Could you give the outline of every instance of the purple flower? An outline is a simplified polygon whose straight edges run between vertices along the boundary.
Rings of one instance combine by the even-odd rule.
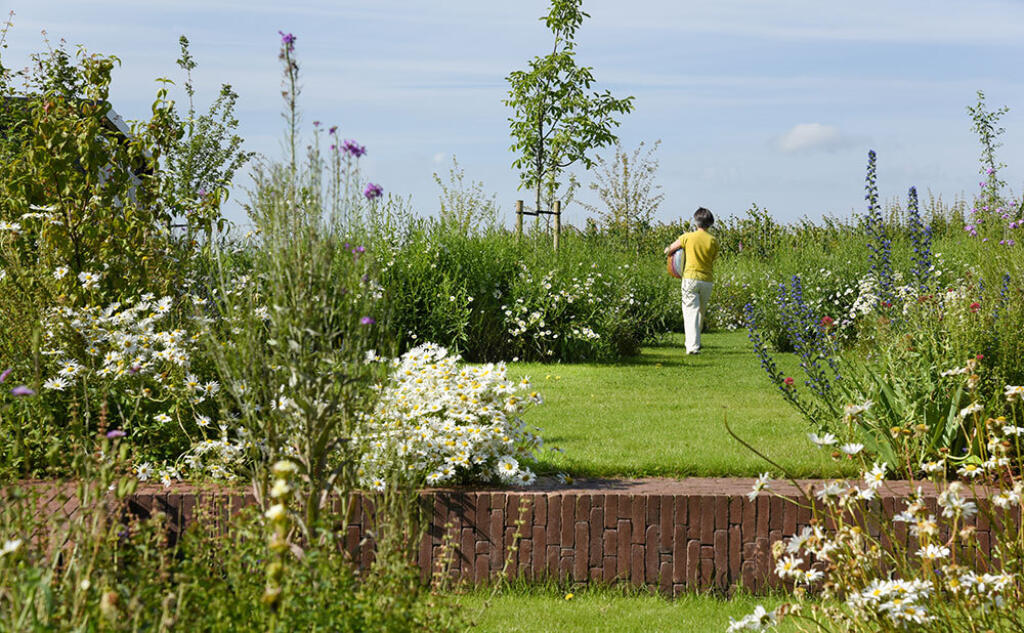
[[[338,126],[334,125],[336,126],[331,126],[329,129],[329,134],[333,135],[337,132]]]
[[[296,38],[293,34],[289,33],[285,33],[279,30],[279,34],[281,35],[281,43],[289,53],[294,50],[294,45]]]
[[[365,316],[361,318],[360,323],[364,325],[371,325],[375,323],[375,321],[372,317],[366,316]]]
[[[16,397],[29,396],[35,395],[34,391],[25,385],[21,385],[16,387],[11,390],[11,394]]]
[[[360,245],[355,248],[355,252],[360,253],[366,252],[364,247]]]
[[[315,120],[314,122],[313,120],[313,126],[317,128],[319,128],[321,123],[319,120]]]
[[[349,139],[344,141],[343,150],[345,152],[351,156],[358,158],[366,154],[366,150],[365,146],[362,146],[353,140]]]
[[[209,194],[208,193],[205,189],[206,188],[202,188],[198,189],[197,194],[200,198],[204,197]]]
[[[368,200],[372,200],[378,198],[382,195],[383,191],[379,185],[372,183],[368,183],[364,191],[364,195]]]
[[[109,439],[114,439],[123,437],[127,434],[123,430],[117,429],[106,432],[106,437]]]
[[[129,373],[133,375],[138,373],[138,372],[142,370],[140,365],[133,365],[133,366],[129,368]]]
[[[0,383],[4,382],[11,373],[13,370],[13,368],[9,368],[0,373]]]

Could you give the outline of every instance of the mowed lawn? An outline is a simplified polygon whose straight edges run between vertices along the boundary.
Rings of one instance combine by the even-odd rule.
[[[575,476],[596,477],[703,476],[755,476],[771,467],[728,435],[723,422],[727,417],[732,430],[797,477],[829,477],[856,473],[852,463],[843,469],[824,451],[816,449],[807,439],[808,426],[769,382],[750,347],[745,332],[719,332],[704,334],[702,354],[686,356],[681,335],[673,335],[663,344],[643,349],[638,357],[611,364],[549,365],[517,362],[509,367],[510,377],[528,376],[545,401],[527,412],[524,419],[539,428],[547,446],[540,459],[539,469],[542,473],[567,472]],[[779,368],[793,374],[798,365],[796,357],[780,354]]]
[[[541,633],[564,632],[609,633],[689,633],[726,631],[731,618],[737,620],[752,612],[759,603],[771,611],[786,600],[779,596],[754,597],[747,595],[737,595],[728,600],[707,594],[685,594],[671,600],[647,592],[629,596],[614,588],[582,589],[574,595],[552,588],[536,588],[504,590],[493,596],[485,589],[461,596],[459,600],[474,621],[472,633]],[[786,622],[776,630],[781,633],[797,630],[791,622]]]

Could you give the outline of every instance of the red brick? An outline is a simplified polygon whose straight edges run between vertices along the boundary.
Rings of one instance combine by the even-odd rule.
[[[729,510],[730,498],[726,496],[722,495],[715,498],[715,522],[714,526],[715,530],[727,529],[729,520]]]
[[[769,529],[772,530],[781,530],[783,525],[783,515],[784,507],[786,502],[780,497],[771,497],[770,502]]]
[[[473,581],[481,584],[487,582],[489,579],[490,567],[490,558],[485,554],[476,557],[474,564],[474,572]]]
[[[729,521],[730,525],[737,525],[742,522],[743,510],[743,506],[745,501],[745,497],[738,495],[732,495],[729,500]]]
[[[991,540],[989,531],[982,531],[978,530],[977,535],[976,567],[981,571],[990,572],[991,570],[988,562],[991,554],[991,549],[990,542]]]
[[[533,521],[533,525],[538,526],[545,526],[547,523],[547,505],[548,495],[544,494],[537,494],[532,496],[533,502],[533,512],[534,516]]]
[[[699,573],[700,551],[701,548],[700,541],[694,539],[689,541],[687,545],[686,580],[688,587],[692,590],[697,588],[699,584]]]
[[[421,574],[421,582],[429,582],[432,566],[432,541],[429,534],[425,533],[421,538],[418,553],[418,564]]]
[[[741,552],[742,546],[739,527],[735,525],[730,527],[728,543],[729,551],[729,572],[731,582],[737,582],[740,578],[740,574],[742,561]]]
[[[355,558],[361,538],[360,530],[358,526],[353,525],[348,527],[346,531],[345,546],[346,551]],[[435,541],[439,543],[441,539],[437,538]]]
[[[549,543],[547,547],[546,563],[545,567],[548,573],[554,578],[558,578],[560,573],[560,547]]]
[[[674,521],[676,525],[684,525],[688,523],[687,512],[687,497],[683,495],[676,495],[674,498]]]
[[[658,578],[659,589],[663,595],[670,595],[672,590],[672,564],[666,561],[661,563]]]
[[[743,563],[741,570],[741,581],[744,589],[753,592],[761,589],[758,580],[756,562],[749,560]]]
[[[516,542],[516,533],[514,527],[506,526],[503,542],[504,547],[503,551],[504,557],[503,563],[506,567],[507,571],[506,577],[510,578],[515,578],[518,574],[518,552],[513,550],[512,547]]]
[[[762,576],[767,577],[770,572],[772,563],[768,535],[757,537],[757,552],[755,557],[755,561],[757,566],[757,573]]]
[[[660,510],[661,504],[660,497],[652,495],[646,497],[647,503],[647,515],[645,521],[645,526],[654,525],[660,523]]]
[[[589,521],[591,516],[592,500],[592,495],[581,495],[577,497],[575,513],[575,521]]]
[[[563,547],[574,547],[575,521],[575,508],[577,499],[575,495],[562,495],[561,520],[561,530],[560,545]]]
[[[606,494],[604,497],[604,528],[615,528],[617,524],[617,512],[619,495],[615,494]]]
[[[617,561],[617,574],[624,579],[628,576],[629,569],[631,533],[631,525],[629,520],[623,519],[618,520],[617,535],[617,547],[616,551]]]
[[[645,549],[643,545],[633,543],[630,555],[630,583],[636,586],[645,584]]]
[[[631,503],[632,543],[637,544],[643,544],[646,525],[647,511],[647,496],[638,494],[632,496]]]
[[[602,564],[602,580],[607,583],[611,583],[617,579],[617,560],[616,556],[604,556]]]
[[[572,577],[573,561],[573,556],[567,556],[559,558],[558,578],[563,581],[567,581]]]
[[[674,525],[673,550],[673,583],[684,583],[686,579],[686,528],[682,525]]]
[[[547,537],[546,527],[537,525],[532,527],[533,535],[533,546],[534,550],[533,563],[533,570],[535,578],[541,576],[546,569],[546,561]],[[548,570],[552,572],[555,570]]]
[[[589,529],[590,534],[589,543],[589,564],[593,567],[601,566],[601,560],[604,555],[605,545],[603,538],[604,514],[604,508],[598,507],[593,507],[590,514]]]
[[[755,502],[747,501],[745,497],[741,499],[742,507],[741,534],[744,542],[752,542],[755,537],[756,523],[756,511],[757,505]]]
[[[718,588],[723,590],[727,588],[729,583],[729,565],[728,532],[726,529],[715,530],[714,545],[714,564],[715,574],[714,583]]]
[[[769,530],[769,515],[770,497],[764,495],[756,497],[756,520],[755,533],[752,535],[745,535],[746,539],[752,537],[756,539],[768,536]]]
[[[617,519],[630,519],[632,515],[632,495],[622,493],[617,495]]]
[[[692,495],[687,497],[686,505],[687,511],[687,520],[688,532],[687,534],[689,539],[699,539],[701,534],[702,513],[701,496]]]
[[[582,581],[586,580],[588,576],[589,548],[589,524],[584,521],[579,521],[575,523],[575,541],[576,545],[574,573],[574,579],[578,581]]]
[[[473,522],[476,528],[480,534],[486,534],[489,528],[490,512],[490,503],[491,505],[490,495],[485,493],[477,493],[475,496],[475,510]]]
[[[532,539],[524,539],[519,541],[519,546],[518,569],[521,576],[529,579],[533,579],[533,557],[534,545]]]
[[[714,563],[712,559],[708,558],[702,558],[700,562],[700,573],[699,588],[706,589],[712,587],[714,578]]]
[[[560,544],[561,532],[561,496],[553,495],[548,498],[548,517],[546,534],[546,538],[548,545]],[[552,573],[557,572],[557,568],[551,569]]]
[[[487,538],[493,543],[494,547],[491,553],[491,558],[492,568],[499,569],[503,561],[505,555],[504,534],[504,511],[501,509],[494,509],[492,504],[491,516],[487,534]]]
[[[700,539],[702,543],[710,545],[713,541],[714,536],[715,516],[715,507],[716,497],[706,495],[701,497],[700,506],[701,510],[700,525]]]
[[[660,529],[658,525],[649,525],[646,530],[645,539],[645,581],[649,584],[657,583],[658,579],[657,575],[659,570],[659,545],[660,537],[659,533]]]
[[[673,523],[674,505],[673,497],[665,495],[661,497],[660,505],[661,509],[660,526],[660,534],[661,536],[660,549],[661,553],[671,552],[672,544],[674,521]]]
[[[798,525],[808,525],[813,517],[812,508],[803,500],[801,500],[801,504],[798,508],[797,517],[797,521]]]
[[[795,502],[787,499],[784,506],[783,511],[782,532],[788,536],[796,534],[797,516],[798,507]]]
[[[476,538],[475,531],[470,527],[464,527],[462,530],[461,549],[462,567],[462,573],[466,575],[472,574],[473,566],[473,558],[475,557],[476,545]]]

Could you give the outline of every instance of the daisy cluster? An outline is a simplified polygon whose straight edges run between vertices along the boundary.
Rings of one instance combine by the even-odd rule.
[[[140,428],[147,425],[180,429],[187,435],[192,446],[181,458],[179,465],[157,465],[143,461],[134,468],[141,481],[156,479],[167,485],[181,477],[182,468],[221,479],[232,479],[242,457],[246,441],[224,421],[213,422],[214,398],[222,387],[216,380],[203,380],[192,371],[192,359],[196,352],[200,335],[170,322],[175,300],[168,296],[158,298],[146,293],[134,301],[115,302],[104,307],[88,306],[80,308],[61,307],[50,310],[44,325],[44,355],[53,358],[51,375],[43,381],[44,394],[54,397],[74,389],[76,385],[106,385],[107,392],[137,399],[146,405],[127,424]],[[184,299],[200,306],[205,300],[189,295]]]
[[[391,371],[386,383],[378,386],[380,398],[374,410],[361,418],[363,432],[357,440],[366,446],[360,474],[365,486],[381,490],[396,467],[407,477],[433,485],[462,481],[498,480],[511,485],[526,486],[534,483],[535,475],[523,462],[531,459],[542,443],[540,438],[529,430],[520,416],[529,406],[542,403],[541,395],[531,389],[527,377],[516,383],[508,378],[504,363],[470,366],[461,363],[459,355],[450,355],[445,348],[429,343],[412,349],[400,358],[384,361],[370,353],[367,360],[391,363]]]
[[[513,304],[501,306],[509,336],[518,341],[521,346],[530,347],[536,346],[544,350],[544,355],[551,356],[555,353],[553,347],[559,338],[588,342],[602,338],[591,327],[579,324],[570,319],[560,326],[558,317],[569,311],[593,310],[604,301],[605,294],[612,289],[613,284],[600,271],[592,270],[583,277],[573,277],[561,287],[561,281],[556,275],[556,271],[549,271],[537,280],[524,268],[520,273],[519,284],[541,291],[532,298],[519,297]],[[623,301],[630,301],[634,298],[628,295]]]
[[[1019,568],[1024,549],[1015,518],[1020,516],[1024,484],[1018,477],[1022,463],[1015,447],[1024,428],[1017,423],[1021,387],[1007,386],[1006,398],[1014,408],[1015,419],[991,418],[986,422],[994,438],[988,442],[988,459],[980,463],[945,458],[919,464],[918,471],[926,475],[894,514],[884,514],[878,497],[890,469],[881,461],[864,470],[860,481],[831,481],[806,491],[808,504],[813,500],[814,520],[797,534],[774,545],[775,575],[792,584],[799,606],[784,606],[778,611],[780,619],[791,613],[828,625],[831,630],[872,631],[1018,630],[1022,624],[1019,606],[1024,598]],[[755,613],[730,624],[728,631],[761,630],[775,623],[761,607]],[[763,473],[754,483],[750,499],[763,492],[772,493],[770,473]],[[839,444],[832,434],[810,435],[811,442],[820,448]],[[989,525],[990,549],[980,540],[976,527],[983,516]],[[861,445],[843,445],[843,453],[860,454]],[[961,479],[947,483],[945,477],[955,471]],[[924,492],[929,485],[934,492],[930,500]],[[804,602],[810,590],[816,599]]]

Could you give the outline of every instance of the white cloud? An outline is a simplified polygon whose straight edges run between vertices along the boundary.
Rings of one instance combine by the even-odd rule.
[[[793,153],[815,151],[834,151],[848,147],[854,143],[854,139],[842,134],[837,127],[815,123],[801,123],[796,125],[776,140],[776,147],[784,153]]]

